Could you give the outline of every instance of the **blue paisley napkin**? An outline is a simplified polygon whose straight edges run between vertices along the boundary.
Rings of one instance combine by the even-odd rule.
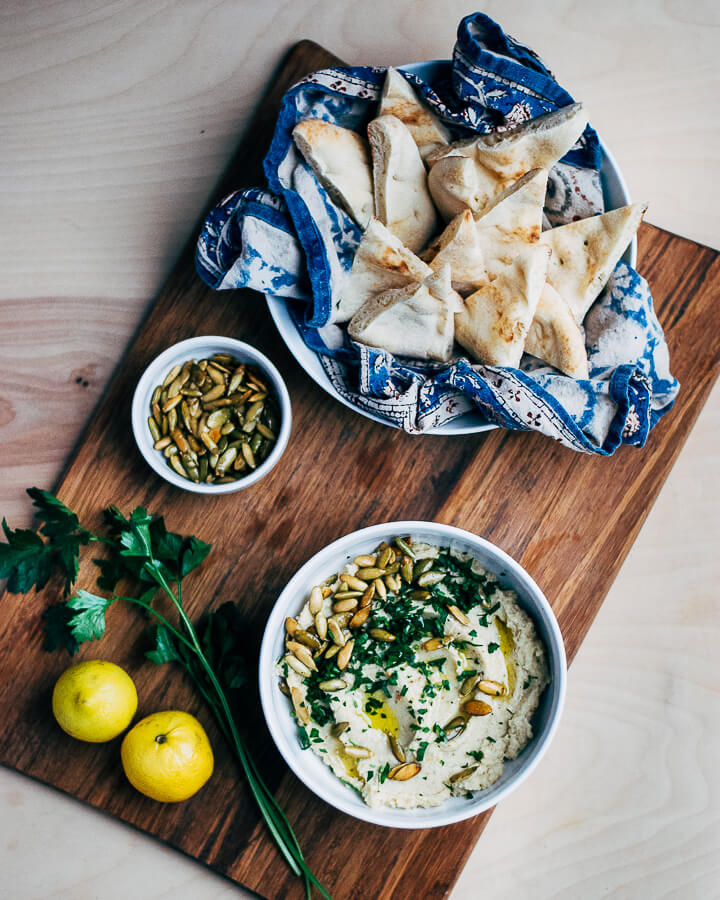
[[[320,118],[364,134],[367,123],[375,116],[386,69],[374,67],[327,68],[304,79],[287,91],[264,166],[269,189],[236,190],[209,213],[197,242],[196,265],[200,276],[214,289],[248,288],[285,299],[304,342],[316,352],[334,388],[354,405],[412,433],[426,432],[475,408],[489,422],[511,429],[539,431],[574,449],[608,456],[622,443],[643,447],[653,425],[672,407],[679,385],[670,373],[667,347],[645,279],[621,261],[584,322],[590,369],[589,380],[575,380],[526,355],[519,369],[479,365],[461,357],[449,365],[400,359],[387,352],[355,343],[331,320],[361,236],[360,228],[330,199],[294,146],[291,131],[302,118]],[[477,12],[460,21],[452,62],[432,66],[430,83],[412,75],[405,76],[458,137],[501,129],[573,102],[535,53],[506,34],[491,18]],[[603,212],[599,138],[589,125],[576,145],[551,171],[545,207],[545,228]]]

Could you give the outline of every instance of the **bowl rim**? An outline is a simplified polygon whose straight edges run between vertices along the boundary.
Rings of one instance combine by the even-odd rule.
[[[286,299],[265,293],[268,310],[283,341],[292,355],[313,381],[334,399],[358,414],[387,427],[398,430],[399,426],[370,410],[359,406],[343,396],[336,388],[318,360],[318,354],[305,344],[287,307]],[[601,156],[600,175],[603,199],[607,202],[610,191],[607,182],[609,176],[616,180],[618,195],[622,200],[621,206],[632,203],[626,182],[614,157],[607,145],[598,134]],[[486,432],[500,427],[492,423],[464,424],[467,417],[480,415],[479,411],[472,411],[423,433],[427,435],[453,436]],[[449,59],[434,59],[421,62],[405,63],[395,67],[422,75],[422,70],[432,66],[451,64]],[[637,237],[635,235],[622,257],[634,269],[637,261]]]
[[[546,597],[529,573],[515,560],[495,544],[467,530],[437,522],[418,520],[381,522],[346,534],[317,551],[294,573],[281,592],[268,617],[263,635],[258,666],[258,684],[263,714],[274,744],[295,776],[312,792],[333,807],[355,818],[380,826],[409,829],[439,827],[473,817],[490,808],[518,787],[532,772],[543,757],[557,730],[564,706],[567,683],[567,663],[564,642],[556,617]],[[369,807],[335,777],[337,791],[333,792],[318,783],[304,765],[305,756],[294,736],[292,742],[286,733],[287,722],[292,721],[289,709],[276,716],[275,704],[279,693],[275,679],[276,643],[284,628],[284,620],[300,602],[300,596],[320,558],[352,555],[351,548],[362,542],[400,533],[427,534],[427,541],[433,532],[449,540],[455,539],[473,545],[495,559],[500,571],[510,572],[526,591],[520,596],[521,606],[530,612],[536,624],[540,618],[550,640],[545,641],[552,673],[551,683],[546,690],[550,690],[548,719],[542,731],[535,734],[529,745],[532,750],[525,763],[502,785],[475,792],[474,799],[459,808],[450,808],[451,799],[440,806],[411,810]],[[325,764],[312,754],[320,766]]]
[[[136,445],[143,458],[156,474],[175,487],[194,493],[208,495],[222,495],[250,487],[271,471],[279,460],[286,448],[292,428],[292,413],[290,397],[285,381],[274,363],[263,353],[249,343],[233,338],[220,335],[199,335],[183,340],[171,345],[151,360],[143,370],[134,391],[131,406],[131,424]],[[281,422],[280,429],[275,445],[266,460],[261,463],[254,472],[235,482],[217,485],[211,484],[197,484],[183,478],[165,465],[160,452],[153,449],[150,437],[146,432],[150,396],[157,385],[156,380],[161,370],[170,369],[180,356],[192,357],[192,349],[203,346],[211,346],[214,352],[225,350],[235,352],[241,360],[246,360],[255,364],[267,374],[272,384],[280,409]]]

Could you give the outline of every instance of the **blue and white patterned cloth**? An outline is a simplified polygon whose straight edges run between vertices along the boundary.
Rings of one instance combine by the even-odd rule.
[[[390,353],[356,344],[331,320],[361,236],[359,227],[330,199],[294,146],[291,134],[296,122],[314,116],[363,133],[375,114],[386,71],[375,66],[325,69],[302,80],[287,92],[264,165],[269,189],[236,190],[209,213],[198,241],[195,264],[201,277],[215,289],[249,288],[286,299],[302,338],[317,354],[334,388],[360,409],[368,410],[411,433],[424,432],[477,408],[487,421],[511,429],[540,431],[574,450],[609,455],[622,443],[643,446],[653,425],[672,407],[679,385],[670,373],[667,345],[654,311],[648,283],[628,265],[621,261],[584,322],[590,369],[590,380],[574,380],[526,355],[519,369],[477,365],[462,357],[449,365],[397,359]],[[458,137],[501,129],[573,102],[532,50],[509,37],[492,19],[478,12],[461,20],[452,62],[433,67],[432,84],[410,74],[405,77]],[[599,141],[589,125],[577,144],[551,171],[545,208],[546,228],[603,212]]]

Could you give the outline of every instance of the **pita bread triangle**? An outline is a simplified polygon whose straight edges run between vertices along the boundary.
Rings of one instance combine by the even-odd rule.
[[[405,124],[413,138],[423,159],[434,150],[449,143],[450,133],[435,114],[422,102],[407,80],[394,68],[388,67],[380,102],[378,116],[393,115]]]
[[[588,379],[588,360],[583,335],[568,305],[551,285],[546,282],[542,290],[533,320],[528,331],[524,349],[526,353],[548,363],[565,374],[578,379]]]
[[[361,136],[350,130],[319,119],[307,119],[294,126],[293,135],[296,146],[331,199],[340,206],[364,229],[374,213],[374,203],[371,162],[368,144]]]
[[[371,121],[368,126],[368,136],[372,153],[375,208],[377,218],[411,250],[415,252],[425,246],[435,230],[436,214],[427,186],[426,170],[415,142],[407,127],[396,116],[384,115]]]
[[[643,204],[633,204],[599,215],[583,219],[543,232],[539,241],[553,250],[547,280],[568,304],[577,322],[581,324],[590,307],[602,290],[616,265],[638,228],[647,206]]]
[[[486,283],[463,301],[463,309],[456,317],[456,340],[479,362],[491,365],[518,367],[523,351],[527,334],[534,316],[545,280],[550,253],[548,248],[538,243],[529,244],[518,242],[507,242],[507,256],[494,260]]]
[[[486,278],[483,256],[480,243],[472,214],[468,209],[453,220],[430,246],[427,255],[423,254],[426,259],[430,257],[430,267],[436,271],[446,265],[450,265],[452,288],[462,295],[472,293]]]
[[[367,301],[350,322],[348,329],[349,336],[360,343],[384,349],[394,354],[412,357],[446,361],[451,358],[454,338],[454,318],[462,299],[452,290],[449,265],[431,274],[421,283],[409,285],[403,288],[389,290]]]
[[[422,280],[432,273],[432,269],[414,254],[376,218],[372,218],[357,248],[350,273],[342,291],[341,296],[333,321],[338,323],[350,320],[353,316],[368,299],[389,289],[402,287]]]
[[[541,236],[543,209],[547,185],[548,169],[536,168],[525,174],[490,202],[483,212],[475,216],[476,226],[479,236],[485,240],[520,240],[530,243],[537,241]]]
[[[429,168],[428,185],[436,205],[445,219],[449,220],[465,208],[481,214],[491,199],[533,168],[550,168],[573,146],[585,129],[587,118],[582,103],[575,103],[524,122],[509,130],[475,137],[469,140],[457,142],[433,151],[426,157]]]

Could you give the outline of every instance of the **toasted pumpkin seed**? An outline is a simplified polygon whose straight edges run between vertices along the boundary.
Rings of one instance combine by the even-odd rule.
[[[421,770],[421,765],[416,762],[411,762],[409,763],[403,763],[391,769],[388,776],[391,779],[397,781],[406,781],[416,776]]]
[[[245,460],[247,464],[250,468],[255,469],[257,465],[252,451],[249,444],[243,442],[242,447],[242,453]]]
[[[493,711],[491,705],[483,701],[474,699],[466,701],[463,705],[463,710],[468,714],[472,716],[484,716],[489,714]]]
[[[401,763],[406,763],[406,755],[404,751],[393,734],[388,734],[388,740],[391,751],[397,760]]]
[[[215,470],[217,476],[222,477],[225,473],[228,467],[233,464],[237,456],[237,448],[230,448],[225,450],[219,458]]]
[[[465,780],[471,776],[477,769],[479,765],[472,765],[453,774],[449,779],[449,783],[455,784]]]
[[[376,565],[376,559],[375,555],[362,555],[354,558],[353,562],[360,568],[365,567],[372,567]]]
[[[285,629],[288,634],[292,636],[298,631],[299,625],[296,619],[292,617],[287,617],[285,620]]]
[[[386,600],[387,596],[387,590],[385,582],[381,579],[375,579],[373,582],[374,589],[382,601]]]
[[[323,596],[321,588],[316,586],[311,589],[308,604],[309,612],[313,615],[317,614],[322,609],[323,603]]]
[[[342,646],[346,643],[346,639],[341,627],[335,617],[331,617],[327,622],[329,635],[335,644]]]
[[[432,596],[430,592],[426,590],[413,590],[410,594],[410,599],[417,601],[424,601],[429,600]]]
[[[157,440],[153,446],[155,450],[162,450],[171,445],[171,438],[167,436]]]
[[[434,560],[431,558],[426,557],[416,561],[414,565],[414,575],[416,579],[425,572],[432,567]]]
[[[341,648],[341,645],[335,644],[333,643],[327,650],[325,654],[325,658],[329,660],[333,658],[338,653]]]
[[[387,544],[380,552],[377,559],[377,568],[384,569],[389,564],[394,561],[394,552]]]
[[[333,599],[337,600],[341,600],[354,598],[358,598],[362,596],[362,592],[353,590],[340,590],[335,593]]]
[[[346,721],[341,721],[334,723],[330,730],[331,735],[335,737],[339,737],[345,731],[350,727],[350,723]]]
[[[298,674],[304,677],[309,677],[311,674],[311,669],[308,667],[295,656],[291,654],[286,654],[284,660],[290,668],[291,668]]]
[[[162,413],[167,413],[179,405],[183,399],[181,394],[178,393],[172,397],[161,407]]]
[[[422,645],[422,648],[427,651],[433,651],[446,646],[453,638],[445,636],[443,637],[435,637],[425,640]]]
[[[505,692],[505,688],[504,684],[491,680],[484,679],[477,683],[477,690],[478,690],[487,695],[494,696],[502,696]]]
[[[346,642],[339,652],[337,658],[337,665],[339,669],[344,670],[348,664],[352,654],[354,646],[354,638]]]
[[[465,679],[460,687],[459,692],[461,696],[468,696],[474,691],[480,677],[478,674],[474,674]]]
[[[348,756],[359,759],[372,757],[374,753],[369,749],[364,747],[353,745],[345,745],[344,751]]]
[[[356,573],[356,577],[364,582],[365,584],[363,589],[367,587],[367,583],[372,580],[379,578],[385,574],[385,570],[378,567],[361,567]]]
[[[358,605],[358,600],[354,597],[341,599],[333,604],[333,611],[337,613],[341,613],[353,610],[355,610]]]
[[[407,583],[411,583],[413,579],[413,564],[412,559],[408,556],[404,556],[401,561],[400,566],[400,572],[403,578]]]
[[[370,605],[374,597],[375,593],[375,581],[363,594],[359,601],[359,607],[363,608]]]
[[[261,422],[257,422],[257,431],[264,437],[268,440],[272,442],[276,441],[276,434],[272,431],[265,425]]]
[[[322,646],[322,640],[319,635],[317,636],[304,629],[298,628],[294,634],[294,639],[300,643],[314,651],[319,650]]]
[[[395,541],[396,546],[406,555],[412,559],[415,559],[415,555],[412,549],[410,539],[404,539],[396,536]]]
[[[176,473],[182,477],[187,478],[189,477],[178,455],[173,455],[169,457],[169,462],[170,466],[174,469]]]
[[[299,642],[290,640],[287,644],[287,648],[305,665],[310,669],[316,671],[317,667],[308,648]]]
[[[284,678],[279,680],[278,685],[280,692],[289,697],[291,696],[290,688]]]
[[[469,626],[471,622],[467,615],[455,605],[448,605],[447,608],[451,615],[462,625]]]
[[[327,626],[327,619],[323,612],[319,611],[315,616],[314,619],[316,631],[319,637],[324,641],[327,636],[328,629]]]
[[[161,438],[161,433],[157,423],[154,417],[150,416],[147,421],[148,422],[148,426],[154,441],[157,443]]]
[[[341,573],[339,577],[341,581],[345,583],[350,589],[363,592],[369,587],[368,583],[358,577],[345,573]]]
[[[365,606],[367,607],[360,608],[353,616],[348,623],[348,629],[355,630],[365,624],[371,613],[371,606]]]
[[[467,717],[461,713],[449,720],[443,728],[446,740],[450,741],[456,738],[465,731],[467,724]]]
[[[347,682],[340,678],[333,678],[318,683],[318,687],[325,692],[336,692],[347,688]]]
[[[353,612],[349,611],[347,612],[334,614],[332,617],[337,623],[341,628],[344,628],[353,616]]]
[[[224,384],[214,384],[216,385],[201,396],[201,403],[206,404],[218,400],[223,397],[225,391]]]
[[[420,575],[420,577],[416,579],[417,583],[420,587],[426,587],[435,585],[441,582],[446,577],[446,573],[441,572],[434,570],[429,570]]]
[[[297,719],[304,725],[308,724],[310,720],[310,715],[308,710],[302,700],[302,694],[298,687],[291,687],[291,698]]]
[[[182,364],[178,364],[173,366],[163,382],[161,387],[166,388],[173,382],[180,372],[182,368]]]
[[[382,642],[391,642],[396,640],[396,636],[386,630],[382,628],[370,628],[369,633],[373,638]]]

